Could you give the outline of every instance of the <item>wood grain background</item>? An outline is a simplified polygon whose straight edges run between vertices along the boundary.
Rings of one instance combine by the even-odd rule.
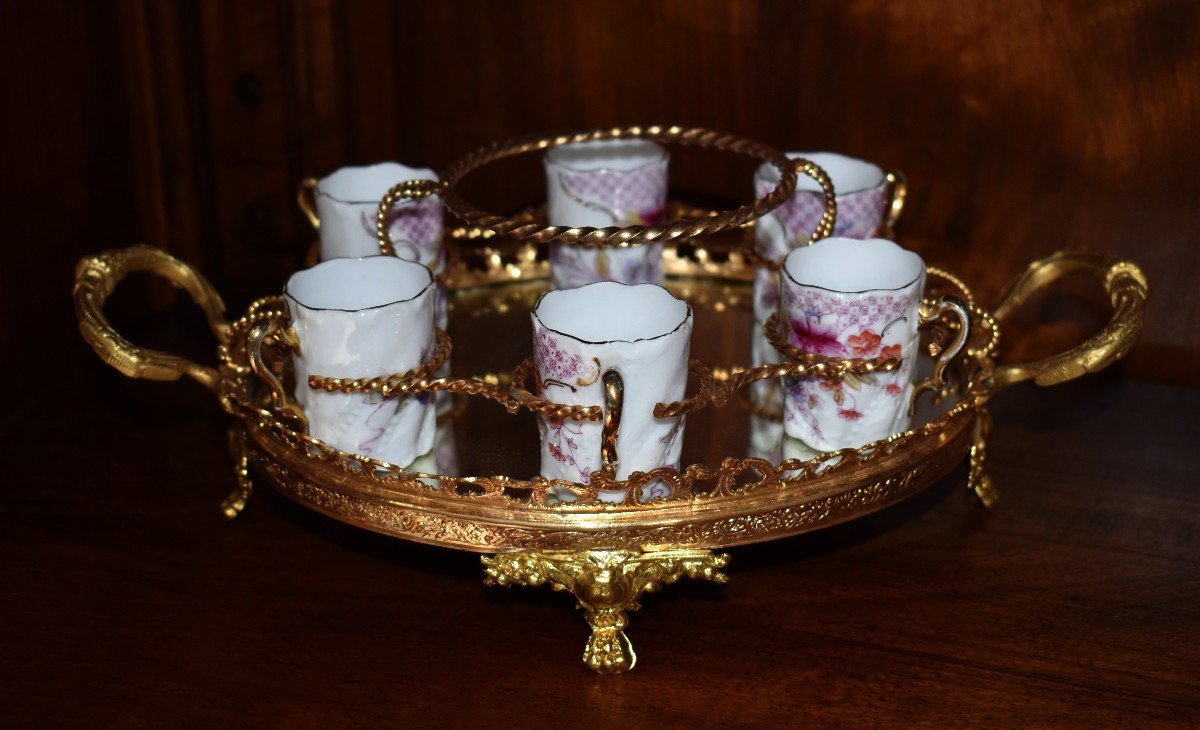
[[[312,236],[292,201],[300,177],[387,158],[440,167],[479,144],[519,134],[627,123],[670,122],[736,132],[787,149],[833,149],[903,170],[910,182],[910,205],[899,230],[905,243],[975,284],[986,302],[1030,260],[1063,247],[1119,253],[1143,263],[1152,283],[1148,327],[1124,372],[1142,378],[1200,385],[1200,370],[1187,361],[1200,353],[1199,245],[1200,203],[1200,3],[1183,0],[961,3],[956,0],[811,2],[709,0],[467,1],[418,3],[306,0],[253,3],[131,0],[121,3],[9,4],[0,27],[0,73],[7,102],[0,126],[7,261],[0,271],[5,338],[67,354],[44,367],[73,367],[77,348],[67,295],[72,264],[81,254],[141,240],[165,246],[209,274],[235,310],[255,295],[277,290]],[[719,201],[748,197],[750,167],[716,155],[678,156],[672,166],[678,188]],[[482,177],[468,190],[477,202],[500,212],[535,200],[539,193],[536,160]],[[1009,347],[1022,353],[1066,344],[1103,320],[1104,308],[1094,295],[1083,307],[1052,296],[1033,318],[1073,317],[1038,329],[1040,347]],[[118,296],[116,310],[135,317],[146,299]],[[168,300],[159,289],[146,288],[156,307]],[[6,372],[29,367],[7,357]]]

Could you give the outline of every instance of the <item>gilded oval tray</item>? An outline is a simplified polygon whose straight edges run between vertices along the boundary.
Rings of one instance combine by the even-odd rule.
[[[995,339],[995,324],[984,320],[977,329],[975,355],[959,366],[959,389],[947,394],[939,409],[925,401],[919,425],[884,442],[807,461],[750,456],[751,438],[779,428],[740,398],[689,415],[684,441],[684,470],[660,475],[671,496],[612,505],[593,498],[585,502],[550,504],[544,498],[555,486],[581,486],[537,478],[537,430],[531,413],[510,414],[488,401],[472,399],[457,405],[439,427],[441,465],[430,463],[431,471],[405,471],[389,464],[344,453],[289,429],[276,418],[246,416],[245,423],[255,462],[279,489],[298,501],[338,519],[393,536],[485,553],[514,548],[536,550],[618,550],[665,546],[708,549],[772,539],[833,524],[882,508],[933,482],[959,463],[973,442],[979,407],[986,401],[985,380],[993,369],[984,348]],[[544,267],[526,251],[496,269],[505,279],[489,282],[476,272],[465,286],[455,286],[455,274],[465,273],[465,264],[451,271],[451,338],[456,344],[453,366],[465,374],[500,367],[525,355],[530,347],[528,311],[547,283],[540,276]],[[752,324],[750,283],[728,259],[720,278],[677,256],[671,256],[668,287],[691,303],[697,317],[692,354],[704,361],[747,362]],[[469,444],[469,448],[447,453],[455,444]]]
[[[81,333],[103,360],[129,377],[172,381],[186,374],[212,390],[234,421],[230,431],[237,488],[222,505],[228,517],[239,515],[252,491],[252,470],[302,504],[350,524],[402,538],[483,553],[486,583],[549,586],[574,593],[592,629],[583,659],[596,672],[623,672],[637,661],[623,628],[643,593],[686,576],[723,582],[728,556],[712,550],[774,539],[836,524],[881,509],[922,489],[968,459],[968,485],[989,507],[997,495],[984,470],[991,395],[1024,379],[1048,386],[1103,368],[1126,353],[1140,333],[1147,283],[1136,264],[1090,254],[1061,252],[1034,263],[1014,281],[992,314],[978,307],[966,285],[948,272],[930,269],[929,294],[953,294],[965,301],[972,315],[969,339],[934,398],[925,396],[911,430],[862,447],[803,459],[790,457],[778,423],[740,397],[744,385],[781,374],[864,372],[883,363],[816,361],[799,352],[779,366],[749,368],[751,279],[761,264],[744,243],[749,224],[790,197],[801,172],[818,181],[827,205],[811,241],[831,234],[836,214],[833,186],[822,169],[749,140],[695,128],[648,126],[515,139],[475,150],[441,173],[441,182],[411,181],[396,185],[380,202],[377,224],[382,253],[393,252],[385,218],[399,199],[437,195],[467,226],[446,233],[451,259],[442,281],[450,296],[450,333],[439,338],[441,356],[453,350],[451,377],[433,377],[432,361],[415,372],[374,378],[397,393],[434,392],[440,400],[439,436],[433,452],[406,468],[339,451],[306,435],[302,415],[289,400],[286,315],[279,296],[257,300],[240,319],[228,323],[220,297],[199,273],[160,250],[140,245],[84,258],[77,267],[74,296]],[[544,480],[536,475],[538,446],[533,411],[562,413],[563,406],[540,400],[524,389],[525,365],[506,371],[531,351],[529,308],[546,286],[545,244],[616,248],[651,241],[663,242],[668,286],[689,301],[696,315],[692,347],[696,396],[666,407],[687,414],[682,470],[660,469],[615,483],[602,471],[588,485]],[[508,218],[483,212],[461,198],[454,187],[464,176],[492,161],[572,142],[632,136],[747,155],[779,168],[779,184],[764,197],[729,211],[711,212],[676,206],[665,222],[646,227],[576,228],[544,226],[533,212]],[[1096,276],[1110,294],[1114,315],[1098,334],[1068,352],[1033,363],[996,365],[1001,322],[1037,290],[1076,272]],[[134,271],[156,272],[184,290],[201,306],[218,341],[218,368],[132,345],[111,328],[103,312],[104,302],[124,277]],[[957,335],[944,320],[925,331],[928,342],[940,347]]]
[[[263,311],[226,323],[220,297],[198,273],[160,250],[140,245],[87,258],[78,265],[74,293],[82,333],[104,361],[131,377],[171,381],[187,374],[215,392],[237,425],[230,431],[239,488],[223,504],[229,517],[240,512],[251,492],[251,468],[289,497],[343,522],[402,538],[496,555],[484,558],[488,582],[550,586],[575,592],[593,629],[584,660],[597,671],[625,671],[637,660],[623,631],[626,614],[641,593],[683,576],[722,580],[727,557],[710,550],[778,538],[824,527],[881,509],[927,487],[969,457],[969,485],[988,505],[996,496],[983,468],[990,421],[986,403],[997,390],[1028,378],[1046,386],[1098,370],[1125,353],[1139,332],[1147,284],[1136,265],[1089,254],[1060,253],[1034,263],[1014,283],[992,317],[977,308],[974,335],[938,405],[927,399],[911,430],[868,446],[799,462],[748,456],[754,423],[769,428],[769,421],[738,397],[689,416],[684,451],[686,467],[672,484],[671,494],[651,501],[550,503],[543,496],[555,484],[536,477],[537,433],[531,413],[511,415],[489,400],[455,398],[438,425],[443,462],[457,468],[413,471],[335,450],[293,429],[274,409],[249,361],[246,344],[249,326]],[[508,250],[480,246],[454,261],[446,283],[451,292],[451,338],[460,344],[453,361],[456,371],[469,372],[498,368],[529,351],[529,307],[545,286],[546,266],[531,244]],[[1115,315],[1101,332],[1072,351],[1037,363],[997,367],[993,359],[1000,321],[1033,292],[1060,277],[1080,271],[1098,276],[1111,295]],[[698,318],[693,353],[711,362],[745,362],[752,324],[749,277],[753,268],[734,247],[705,249],[689,244],[686,251],[667,248],[668,287],[691,302]],[[101,307],[121,279],[139,269],[160,274],[187,291],[204,310],[219,341],[217,369],[129,344],[108,325]],[[931,269],[930,286],[970,299],[970,291],[951,275]],[[504,376],[483,375],[478,379],[503,385]],[[715,369],[719,378],[734,371]]]

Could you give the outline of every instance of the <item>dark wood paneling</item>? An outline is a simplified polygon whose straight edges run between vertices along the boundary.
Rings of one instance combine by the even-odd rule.
[[[911,181],[911,206],[901,228],[906,241],[932,261],[958,270],[989,299],[1027,262],[1059,248],[1086,248],[1130,256],[1146,265],[1153,287],[1147,331],[1128,368],[1137,375],[1200,383],[1200,369],[1179,362],[1179,355],[1200,350],[1200,299],[1191,293],[1200,258],[1196,232],[1200,219],[1200,185],[1194,172],[1199,138],[1188,132],[1200,122],[1200,6],[1190,3],[982,4],[863,1],[847,3],[610,3],[432,4],[411,8],[394,21],[397,43],[381,48],[356,74],[417,59],[404,90],[380,103],[396,110],[417,103],[416,115],[400,117],[401,137],[385,147],[409,159],[443,162],[474,142],[535,130],[665,120],[732,130],[790,149],[834,149],[903,169]],[[674,166],[678,185],[726,198],[747,194],[745,169],[717,157]],[[533,186],[475,191],[499,211],[537,193]]]
[[[83,3],[72,13],[46,3],[6,9],[3,81],[13,103],[4,118],[9,263],[4,267],[5,312],[33,311],[34,317],[6,317],[5,336],[49,345],[70,326],[66,273],[80,253],[142,239],[160,243],[204,268],[236,307],[252,295],[277,289],[312,237],[292,202],[298,178],[346,164],[393,158],[437,167],[483,142],[536,131],[667,120],[733,131],[785,148],[835,149],[902,169],[911,182],[910,207],[900,229],[906,243],[967,277],[987,300],[1029,260],[1066,246],[1131,255],[1145,266],[1153,284],[1146,333],[1125,368],[1133,376],[1197,384],[1200,372],[1185,359],[1200,353],[1200,295],[1193,283],[1198,267],[1200,118],[1200,5],[1186,0],[1073,3],[856,0],[806,3],[730,0],[453,2],[401,3],[367,0],[131,2],[116,4]],[[717,199],[745,198],[749,189],[747,165],[721,156],[678,154],[673,167],[676,186]],[[539,196],[537,161],[528,160],[467,185],[472,198],[505,211]],[[1041,329],[1056,347],[1083,332],[1080,326]]]
[[[0,268],[0,325],[5,374],[26,373],[64,365],[63,339],[78,340],[69,318],[71,267],[82,250],[132,240],[138,233],[138,185],[130,163],[136,143],[127,121],[126,76],[120,63],[120,28],[114,8],[85,3],[69,12],[52,12],[41,3],[6,4],[0,24],[0,88],[5,96],[0,117],[0,209],[4,258]]]

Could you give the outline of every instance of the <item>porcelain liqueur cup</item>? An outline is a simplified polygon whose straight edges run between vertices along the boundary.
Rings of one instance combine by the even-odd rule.
[[[789,159],[809,159],[826,171],[836,191],[837,214],[833,236],[862,239],[889,233],[902,212],[906,194],[906,184],[898,172],[886,172],[874,163],[831,152],[788,152]],[[756,252],[767,259],[778,264],[792,250],[808,243],[824,212],[824,196],[816,181],[806,176],[797,179],[796,192],[786,203],[757,221],[754,230]],[[756,322],[760,325],[779,308],[779,276],[777,272],[761,266],[755,276],[753,304]],[[751,360],[753,364],[779,363],[779,356],[764,338],[760,327],[756,327],[751,341]],[[753,181],[755,193],[760,197],[768,193],[778,184],[779,172],[773,165],[765,164],[758,168]],[[762,381],[751,388],[755,403],[763,407],[778,400],[778,389],[773,381]]]
[[[652,414],[656,403],[682,400],[686,383],[693,317],[689,305],[658,286],[605,282],[546,293],[537,303],[532,314],[538,396],[553,402],[571,405],[601,406],[607,416],[619,419],[613,468],[616,479],[623,480],[634,472],[679,465],[684,424],[683,417],[657,418]],[[594,421],[557,420],[539,416],[542,477],[589,484],[593,474],[605,466],[601,454],[603,423]],[[614,384],[620,397],[611,398]]]
[[[630,139],[573,143],[550,148],[544,158],[547,183],[548,219],[549,225],[577,227],[648,226],[661,222],[664,218],[667,193],[668,154],[662,146],[650,140]],[[564,244],[552,246],[550,256],[553,285],[557,289],[571,288],[599,281],[613,281],[629,284],[662,284],[662,244],[650,243],[619,248],[611,247],[592,249]]]
[[[436,173],[429,168],[412,168],[392,161],[367,166],[344,167],[319,180],[310,178],[302,182],[298,197],[300,207],[319,234],[321,261],[342,257],[365,257],[380,254],[380,248],[376,230],[376,216],[380,201],[392,186],[410,180],[438,180]],[[396,245],[397,256],[418,262],[437,273],[445,266],[442,244],[443,207],[439,198],[430,196],[419,200],[401,200],[392,209],[388,222],[389,232]]]
[[[319,234],[320,261],[343,257],[367,257],[381,254],[376,229],[376,218],[381,198],[396,184],[410,180],[438,180],[437,174],[429,168],[415,168],[391,161],[365,166],[343,167],[323,179],[308,178],[301,183],[298,199],[299,207]],[[441,198],[430,196],[425,198],[401,200],[392,208],[387,222],[396,257],[422,264],[438,275],[445,267],[445,255],[442,243],[444,216]],[[448,325],[448,302],[446,292],[438,286],[436,305],[436,325],[445,330]],[[448,361],[438,375],[448,375],[450,370]],[[448,394],[438,399],[447,407],[450,402]]]
[[[860,240],[834,237],[792,251],[783,263],[780,317],[785,324],[789,343],[805,352],[828,357],[900,359],[899,367],[891,371],[862,374],[848,373],[840,377],[784,377],[784,432],[819,452],[858,447],[908,429],[914,386],[914,370],[919,342],[919,324],[950,309],[960,320],[960,337],[941,353],[936,371],[939,377],[945,363],[958,354],[967,336],[970,318],[963,306],[950,298],[928,310],[922,306],[926,267],[919,256],[886,239]]]
[[[832,152],[787,152],[790,159],[807,159],[822,168],[828,175],[836,193],[837,214],[833,236],[862,239],[880,236],[893,226],[902,210],[905,197],[905,185],[899,173],[885,171],[874,163]],[[795,194],[778,208],[759,219],[755,227],[755,247],[759,254],[777,263],[793,249],[808,242],[824,212],[824,195],[817,181],[807,176],[800,176],[797,181]],[[754,175],[754,191],[760,198],[768,193],[779,183],[779,172],[772,164],[762,164]]]
[[[378,393],[339,393],[313,389],[307,384],[310,375],[358,379],[408,371],[424,363],[435,352],[434,303],[436,289],[431,271],[423,265],[390,256],[377,255],[363,258],[336,258],[295,274],[288,281],[283,294],[300,351],[293,355],[296,381],[295,398],[307,417],[310,435],[339,449],[405,466],[434,447],[435,411],[430,393],[385,398]]]

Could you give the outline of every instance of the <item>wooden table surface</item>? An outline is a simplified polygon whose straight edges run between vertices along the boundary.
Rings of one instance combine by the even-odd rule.
[[[266,725],[399,724],[583,726],[819,724],[1119,724],[1200,721],[1200,497],[1197,487],[1199,391],[1099,376],[1046,390],[1021,385],[996,398],[991,467],[1002,499],[990,514],[965,490],[965,468],[909,501],[859,521],[795,539],[733,550],[727,586],[682,582],[649,597],[630,623],[640,665],[626,676],[595,676],[579,659],[587,629],[568,596],[543,589],[483,588],[478,556],[405,543],[341,525],[292,504],[262,484],[244,515],[230,524],[217,507],[232,483],[222,418],[210,396],[195,384],[129,382],[97,363],[83,366],[80,387],[13,407],[5,417],[9,455],[2,523],[3,607],[0,611],[0,727],[54,719],[97,726],[132,724]]]

